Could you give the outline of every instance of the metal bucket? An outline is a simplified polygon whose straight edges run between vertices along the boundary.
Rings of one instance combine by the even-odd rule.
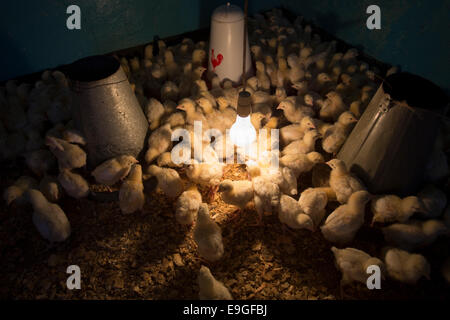
[[[429,81],[417,76],[407,73],[398,73],[390,76],[383,82],[338,154],[337,157],[345,162],[348,168],[364,181],[370,192],[375,194],[392,193],[403,195],[415,194],[422,184],[426,165],[432,150],[440,125],[440,117],[448,103],[448,99],[442,90]]]
[[[93,56],[76,61],[70,66],[69,75],[71,82],[71,88],[74,94],[74,112],[73,116],[75,125],[84,135],[87,142],[87,149],[88,165],[92,167],[110,158],[123,154],[131,155],[138,157],[145,144],[145,140],[148,128],[148,122],[133,92],[126,76],[119,63],[115,58],[108,56]]]

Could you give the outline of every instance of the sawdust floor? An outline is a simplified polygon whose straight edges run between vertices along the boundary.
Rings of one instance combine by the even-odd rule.
[[[72,236],[65,242],[51,247],[40,236],[32,223],[30,207],[6,206],[2,200],[0,208],[0,298],[21,299],[198,299],[197,273],[202,263],[196,252],[196,246],[192,238],[192,228],[180,226],[175,221],[172,207],[174,202],[155,190],[147,191],[147,200],[143,211],[128,215],[122,215],[117,202],[100,202],[89,199],[77,200],[65,196],[59,203],[69,218],[72,228]],[[256,213],[250,208],[237,217],[233,206],[225,205],[217,194],[216,199],[208,206],[222,229],[225,249],[224,258],[215,264],[208,264],[213,274],[230,289],[235,299],[340,299],[339,286],[340,274],[335,267],[330,244],[325,241],[320,232],[311,233],[305,230],[292,232],[284,230],[276,215],[266,216],[262,227],[253,226],[256,222]],[[449,290],[439,274],[442,253],[450,251],[448,241],[440,240],[425,252],[433,268],[431,281],[421,280],[417,286],[408,286],[388,280],[382,282],[382,290],[368,290],[365,286],[357,284],[345,289],[345,299],[372,299],[449,298]],[[356,239],[350,246],[362,249],[373,255],[379,255],[383,242],[380,231],[366,226],[359,231]],[[2,191],[13,182],[22,172],[23,165],[19,164],[2,165],[0,186]],[[66,285],[66,268],[73,263],[81,268],[82,290],[67,290]],[[243,166],[233,165],[224,177],[236,180],[246,178]],[[310,184],[311,176],[304,176],[300,181],[300,191]]]

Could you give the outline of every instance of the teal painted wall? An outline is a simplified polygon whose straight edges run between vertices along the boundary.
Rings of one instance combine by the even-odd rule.
[[[401,65],[402,69],[425,77],[436,83],[450,93],[450,1],[446,0],[343,0],[280,0],[282,6],[296,14],[301,14],[306,18],[313,21],[319,26],[338,37],[351,44],[363,48],[366,53],[382,61],[395,65]],[[372,4],[377,4],[381,9],[381,30],[367,30],[366,25],[367,16],[366,8]]]
[[[73,62],[75,60],[89,55],[102,54],[151,42],[155,34],[162,38],[209,26],[211,13],[219,5],[226,4],[226,0],[80,0],[7,0],[0,3],[0,40],[1,48],[0,71],[0,81]],[[66,8],[73,3],[81,8],[81,30],[67,30],[66,25]],[[250,1],[249,8],[251,13],[272,8],[279,4],[277,0]],[[231,2],[243,7],[243,0]]]
[[[209,26],[210,16],[214,8],[227,2],[216,0],[38,0],[11,0],[0,3],[0,38],[1,50],[0,69],[0,81],[69,63],[79,58],[90,55],[106,53],[150,42],[156,34],[162,38]],[[450,44],[450,0],[377,0],[249,0],[249,13],[255,12],[281,6],[297,14],[302,14],[336,36],[356,46],[360,46],[369,54],[383,61],[396,65],[401,65],[403,69],[423,76],[435,82],[450,92],[449,70]],[[365,26],[367,16],[366,9],[369,4],[378,4],[382,9],[382,30],[369,31]],[[71,4],[78,4],[82,12],[82,30],[69,31],[66,27],[66,7]],[[231,2],[243,6],[243,0]]]

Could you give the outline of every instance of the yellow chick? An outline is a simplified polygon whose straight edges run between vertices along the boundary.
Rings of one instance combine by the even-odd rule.
[[[218,260],[223,256],[224,250],[222,239],[221,229],[213,219],[210,215],[209,210],[207,204],[202,203],[199,208],[197,220],[193,232],[193,237],[198,247],[198,252],[201,257],[211,262],[214,262]]]
[[[208,268],[202,265],[199,271],[197,280],[199,287],[199,300],[233,300],[232,296],[229,291],[224,285],[223,283],[215,279]]]
[[[34,178],[27,176],[21,176],[10,186],[4,191],[3,197],[8,207],[11,203],[16,201],[24,204],[25,200],[23,196],[29,189],[33,189],[37,187],[37,182]]]
[[[89,185],[85,179],[81,175],[74,173],[67,169],[62,169],[58,176],[58,180],[65,192],[70,196],[76,199],[84,198],[89,195],[90,190]]]
[[[128,214],[142,209],[145,203],[144,187],[142,181],[142,168],[140,164],[135,164],[131,169],[129,174],[125,181],[122,184],[119,191],[119,203],[122,213]]]
[[[325,163],[332,168],[330,175],[330,180],[329,182],[330,186],[336,194],[337,200],[341,203],[346,203],[351,195],[355,192],[361,190],[365,190],[365,188],[361,181],[347,170],[345,163],[339,159],[333,159]]]
[[[252,182],[248,180],[244,180],[234,181],[227,179],[222,181],[219,185],[218,193],[220,191],[222,199],[225,203],[230,204],[236,206],[241,210],[243,210],[247,204],[252,200],[254,195]]]
[[[192,225],[196,219],[199,208],[202,202],[202,198],[200,193],[195,185],[191,185],[187,190],[183,192],[177,200],[175,205],[176,209],[175,216],[177,222],[184,225]]]
[[[160,188],[167,197],[171,198],[175,198],[179,196],[183,191],[183,184],[178,172],[173,169],[169,168],[161,168],[155,165],[151,165],[147,171],[151,176],[155,176],[158,181],[158,188]]]
[[[61,242],[66,240],[70,236],[71,232],[70,224],[65,213],[59,206],[48,201],[40,191],[31,188],[27,193],[27,197],[33,208],[33,213],[32,220],[40,235],[51,242]]]
[[[351,242],[359,229],[364,223],[365,204],[370,201],[371,195],[366,191],[362,190],[354,193],[350,196],[348,203],[340,206],[329,215],[321,229],[323,236],[329,241],[335,243],[343,244]]]
[[[430,266],[425,257],[419,254],[413,254],[403,250],[395,248],[392,248],[387,251],[384,259],[389,277],[395,280],[409,284],[416,284],[420,278],[424,277],[429,280],[430,278]]]
[[[132,165],[139,162],[132,156],[126,155],[122,155],[117,157],[107,160],[98,166],[93,170],[91,174],[95,177],[95,180],[99,183],[111,186],[126,177],[130,171]]]

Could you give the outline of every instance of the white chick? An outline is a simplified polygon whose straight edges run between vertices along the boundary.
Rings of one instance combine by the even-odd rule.
[[[346,203],[350,196],[355,192],[361,190],[365,190],[364,186],[358,178],[348,171],[345,164],[342,160],[338,159],[333,159],[325,163],[332,168],[330,175],[330,180],[329,182],[330,186],[336,194],[337,199],[341,204]]]
[[[416,284],[420,278],[424,277],[430,280],[430,266],[425,257],[419,254],[412,254],[406,251],[396,248],[392,248],[387,251],[384,259],[386,267],[389,277],[398,281],[409,284]]]
[[[120,180],[126,177],[129,173],[132,165],[139,162],[132,156],[126,155],[123,155],[107,160],[95,168],[91,173],[95,178],[98,183],[103,184],[110,186],[115,184]]]
[[[247,180],[243,180],[233,181],[228,179],[224,179],[219,185],[219,189],[218,190],[221,194],[222,199],[225,203],[230,204],[236,206],[242,211],[246,206],[253,198],[254,195],[252,182]]]
[[[41,235],[43,237],[51,242],[61,242],[66,240],[71,235],[71,229],[70,224],[65,213],[59,206],[48,201],[40,191],[32,189],[27,192],[27,197],[33,208],[33,214],[32,219],[34,224]]]
[[[202,265],[199,271],[197,280],[199,287],[199,300],[233,300],[232,296],[229,291],[224,285],[223,283],[215,279],[208,268]]]
[[[422,210],[420,210],[419,215],[425,218],[435,218],[440,217],[447,204],[447,198],[445,193],[438,188],[432,185],[427,185],[419,192],[417,196],[418,196],[422,204]]]
[[[329,241],[334,243],[345,244],[351,242],[355,236],[357,232],[364,222],[365,207],[366,203],[370,201],[370,194],[366,191],[362,190],[354,193],[349,198],[348,203],[340,206],[329,215],[321,229],[323,236]]]
[[[198,247],[198,252],[200,256],[208,261],[213,262],[217,261],[223,256],[224,250],[222,239],[221,229],[218,224],[214,221],[210,215],[208,207],[206,203],[202,203],[199,208],[197,220],[193,232],[193,237]]]
[[[163,153],[157,158],[157,165],[160,167],[173,167],[171,168],[181,167],[181,165],[175,164],[172,160],[172,156],[171,152],[168,151]]]
[[[333,246],[331,249],[334,255],[335,259],[335,263],[337,267],[342,273],[341,284],[341,291],[342,287],[353,282],[359,282],[365,285],[370,274],[367,273],[367,268],[372,265],[375,265],[379,267],[382,273],[382,279],[384,279],[384,273],[385,267],[383,262],[379,259],[375,257],[372,257],[363,251],[353,248],[339,249]]]
[[[411,220],[404,223],[396,223],[383,228],[381,228],[385,239],[388,243],[405,250],[410,251],[425,247],[433,242],[441,235],[445,234],[448,231],[445,225],[441,220],[432,219],[427,221]]]
[[[312,117],[314,116],[314,112],[313,109],[307,106],[296,106],[294,102],[291,99],[287,98],[278,105],[277,109],[279,110],[283,110],[283,113],[285,117],[289,122],[294,123],[300,123],[303,118],[307,116]]]
[[[165,112],[165,110],[161,102],[154,98],[150,98],[145,106],[144,111],[145,113],[150,126],[150,130],[154,130],[160,126],[160,121]]]
[[[61,186],[56,177],[47,175],[46,174],[42,180],[41,180],[39,185],[39,189],[46,198],[48,200],[51,202],[57,202],[62,196],[62,191],[63,193]]]
[[[324,163],[324,158],[320,153],[316,152],[311,152],[307,154],[290,154],[282,156],[279,160],[280,164],[291,169],[293,173],[297,178],[303,173],[311,171],[314,166],[318,163]]]
[[[71,128],[69,129],[65,129],[62,133],[62,138],[66,141],[70,143],[82,145],[86,145],[86,141],[83,135],[78,130]]]
[[[294,172],[294,171],[287,167],[283,167],[278,170],[277,171],[281,173],[281,180],[278,184],[281,192],[288,195],[293,196],[297,194],[298,193],[297,188],[297,178]]]
[[[278,208],[279,203],[280,199],[280,190],[278,184],[272,181],[269,177],[261,175],[260,168],[256,166],[254,167],[248,167],[249,173],[252,179],[253,186],[254,192],[254,198],[255,208],[258,214],[258,221],[260,225],[262,222],[262,217],[264,213],[271,213]]]
[[[81,175],[74,173],[67,169],[62,169],[58,176],[58,180],[62,187],[68,195],[76,199],[84,198],[88,196],[90,191],[89,185],[85,179]]]
[[[21,176],[12,185],[5,189],[4,194],[3,192],[3,197],[5,201],[8,206],[13,202],[24,203],[25,201],[24,196],[26,192],[30,189],[37,188],[38,183],[34,178],[27,176]]]
[[[46,140],[46,145],[50,147],[50,150],[53,154],[58,160],[58,164],[60,169],[69,169],[80,168],[86,165],[86,153],[77,145],[69,143],[67,141],[54,137],[47,135]]]
[[[339,117],[337,122],[332,126],[327,129],[323,137],[322,144],[323,150],[329,153],[333,154],[337,154],[337,153],[346,140],[352,129],[354,124],[358,121],[351,112],[347,111],[342,113]]]
[[[304,134],[304,135],[303,139],[297,140],[292,142],[285,147],[283,148],[282,153],[283,156],[289,154],[296,154],[301,153],[306,154],[315,151],[315,143],[321,136],[320,134],[317,130],[313,129],[308,131]]]
[[[161,154],[167,151],[171,147],[172,141],[171,142],[172,131],[169,123],[168,122],[151,133],[150,137],[148,139],[148,149],[145,155],[145,159],[147,163],[151,163]]]
[[[42,176],[48,171],[56,165],[56,159],[50,151],[46,149],[39,149],[41,150],[36,150],[29,153],[25,155],[25,161],[28,167],[32,172],[38,176]]]
[[[320,119],[327,121],[331,121],[335,122],[343,112],[347,110],[347,108],[344,103],[340,94],[334,91],[327,93],[327,98],[324,103],[320,111]]]
[[[280,129],[280,133],[281,141],[286,145],[293,141],[299,140],[303,138],[305,133],[306,132],[312,129],[315,129],[316,127],[312,118],[308,116],[307,116],[303,118],[299,124],[293,124],[286,126],[285,126]]]
[[[271,86],[271,81],[265,69],[265,67],[264,63],[260,61],[256,61],[255,66],[256,64],[256,76],[258,80],[259,88],[264,91],[269,91]]]
[[[155,176],[158,181],[158,188],[160,188],[167,197],[171,198],[175,198],[179,196],[183,191],[183,183],[177,171],[173,169],[169,168],[161,168],[155,165],[151,165],[147,171],[151,176]]]
[[[373,215],[372,224],[377,223],[405,222],[415,213],[421,210],[422,206],[418,197],[412,196],[403,198],[403,199],[395,195],[384,195],[376,198],[372,200],[371,204],[371,208]]]
[[[197,185],[192,185],[179,196],[176,202],[175,207],[176,208],[175,217],[177,222],[183,225],[192,225],[197,217],[197,215],[201,202],[202,204],[202,199],[201,195],[196,186]]]
[[[168,117],[163,119],[164,124],[168,123],[169,125],[170,123],[170,127],[174,129],[185,125],[185,117],[183,113],[181,112],[175,112],[171,114]]]
[[[298,201],[300,207],[304,213],[311,217],[315,228],[318,227],[325,216],[326,212],[325,208],[328,201],[328,197],[326,192],[321,188],[308,188],[302,192]]]
[[[131,169],[129,174],[125,181],[122,184],[119,191],[119,203],[122,213],[127,214],[137,211],[142,209],[145,203],[144,187],[142,181],[142,168],[140,164],[135,164]]]
[[[215,187],[219,185],[223,174],[223,170],[224,164],[219,162],[199,163],[194,162],[187,166],[186,170],[186,174],[189,180],[196,184],[198,184],[202,186]]]
[[[186,123],[192,125],[194,125],[194,121],[201,121],[202,123],[203,129],[206,130],[207,128],[207,121],[205,117],[201,111],[197,111],[195,101],[189,98],[183,98],[179,103],[177,107],[177,109],[184,111],[185,111],[186,115]]]
[[[278,210],[279,221],[294,229],[306,229],[314,232],[314,225],[313,221],[310,216],[306,215],[302,210],[299,204],[296,200],[289,196],[285,195],[281,195]]]

